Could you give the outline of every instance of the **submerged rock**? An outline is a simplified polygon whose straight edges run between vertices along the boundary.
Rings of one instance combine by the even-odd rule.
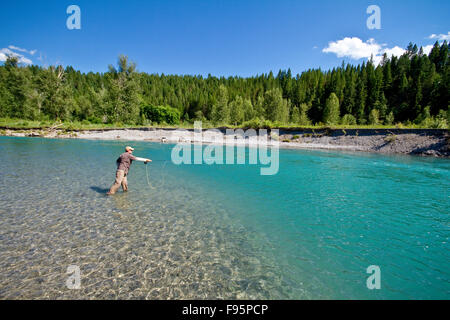
[[[439,151],[433,150],[428,150],[424,152],[421,154],[427,156],[441,157],[442,155]]]

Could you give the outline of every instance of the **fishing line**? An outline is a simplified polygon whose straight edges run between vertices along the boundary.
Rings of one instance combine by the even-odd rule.
[[[151,185],[149,177],[148,168],[147,163],[145,163],[146,173],[147,183],[149,187],[153,190],[157,189]],[[153,160],[156,161],[164,161],[162,168],[163,171],[167,163],[167,160]],[[161,182],[160,186],[164,185],[165,179],[165,175],[162,175],[162,184]]]
[[[147,182],[148,186],[153,190],[156,189],[150,184],[148,170],[148,166],[146,162],[145,166],[146,170],[146,174]]]

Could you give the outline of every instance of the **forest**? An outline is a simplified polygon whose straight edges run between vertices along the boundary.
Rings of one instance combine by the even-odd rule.
[[[436,42],[429,55],[424,54],[423,49],[410,43],[404,56],[388,58],[386,54],[378,66],[371,60],[358,65],[343,64],[331,70],[311,69],[294,76],[290,69],[279,71],[277,75],[271,72],[251,77],[227,77],[151,74],[139,72],[136,66],[127,56],[121,55],[116,66],[110,65],[106,73],[82,73],[71,67],[54,66],[20,65],[16,57],[9,57],[0,67],[0,119],[21,119],[25,121],[56,121],[98,124],[137,125],[153,125],[162,124],[175,126],[201,120],[215,126],[232,125],[312,126],[316,125],[337,126],[419,126],[429,128],[448,128],[450,121],[449,87],[450,83],[450,65],[448,44]]]

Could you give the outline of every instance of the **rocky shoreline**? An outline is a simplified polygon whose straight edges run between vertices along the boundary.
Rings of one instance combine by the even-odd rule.
[[[387,154],[403,154],[442,157],[450,157],[450,130],[438,129],[321,129],[280,129],[276,135],[274,131],[268,130],[269,143],[279,143],[280,148],[341,150],[371,152]],[[216,129],[215,134],[210,134],[210,131],[203,130],[202,138],[194,137],[192,129],[141,128],[70,131],[55,129],[42,129],[20,130],[1,128],[0,135],[6,136],[27,137],[62,138],[72,138],[106,140],[141,141],[147,141],[167,143],[214,143],[217,136],[228,137],[225,127]]]

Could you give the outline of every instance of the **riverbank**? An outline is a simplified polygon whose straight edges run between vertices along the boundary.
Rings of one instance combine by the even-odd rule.
[[[448,130],[440,129],[332,129],[328,128],[322,129],[280,129],[278,136],[269,132],[271,144],[279,143],[280,148],[342,150],[372,152],[388,154],[404,154],[443,157],[450,157],[450,135]],[[194,137],[192,129],[143,128],[121,129],[86,130],[62,130],[55,128],[48,129],[27,130],[1,129],[0,135],[8,136],[58,138],[73,138],[103,140],[146,141],[169,143],[214,143],[218,137],[226,138],[226,128],[216,128],[216,136],[204,131],[201,137]]]

